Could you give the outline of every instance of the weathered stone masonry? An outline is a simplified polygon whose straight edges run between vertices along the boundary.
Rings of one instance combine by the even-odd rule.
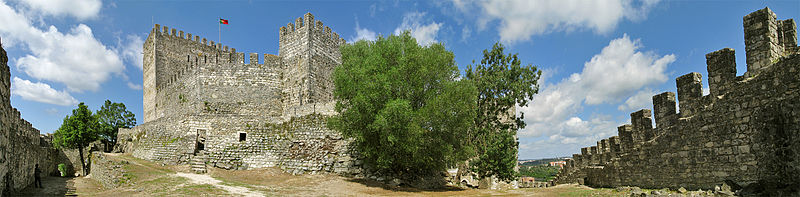
[[[581,149],[581,154],[575,154],[559,174],[554,183],[580,183],[597,187],[636,186],[650,188],[665,188],[710,189],[728,180],[744,186],[755,183],[778,184],[800,184],[800,129],[800,55],[798,51],[795,22],[791,19],[777,21],[775,15],[768,7],[743,17],[748,71],[742,76],[736,76],[734,49],[725,48],[706,55],[710,90],[710,95],[702,96],[701,74],[690,73],[677,78],[677,102],[680,112],[676,109],[676,93],[664,92],[653,97],[654,109],[652,119],[650,110],[644,109],[631,114],[631,124],[618,127],[618,135],[598,142],[597,146]],[[652,128],[653,118],[656,126]]]
[[[0,42],[0,196],[18,191],[32,184],[34,180],[33,170],[35,165],[39,164],[44,176],[57,173],[57,163],[63,163],[76,171],[80,170],[79,164],[72,165],[81,161],[77,158],[77,152],[71,157],[72,152],[53,149],[51,143],[52,139],[51,135],[41,135],[39,130],[32,127],[31,123],[21,118],[18,110],[10,105],[10,71],[8,65],[8,57]]]
[[[135,157],[173,164],[184,164],[195,158],[201,158],[209,165],[227,169],[240,169],[278,166],[295,173],[312,172],[348,172],[354,163],[347,150],[347,143],[338,133],[327,128],[325,120],[334,114],[333,87],[331,76],[334,67],[341,64],[341,54],[338,47],[346,42],[310,13],[279,29],[279,55],[250,53],[246,62],[244,53],[239,53],[233,48],[177,30],[155,25],[144,44],[144,123],[132,129],[120,129],[118,151],[131,152]]]

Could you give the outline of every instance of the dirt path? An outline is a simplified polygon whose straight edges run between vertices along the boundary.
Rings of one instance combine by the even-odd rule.
[[[42,177],[42,184],[43,188],[35,188],[32,184],[23,190],[16,193],[12,193],[11,197],[12,196],[72,196],[75,192],[74,181],[77,177],[60,177],[49,176],[45,177]]]
[[[245,196],[263,196],[262,194],[254,192],[245,187],[241,187],[218,184],[222,182],[222,181],[216,179],[205,174],[193,174],[179,172],[175,175],[189,179],[193,184],[207,184],[215,186],[225,190],[233,194]]]

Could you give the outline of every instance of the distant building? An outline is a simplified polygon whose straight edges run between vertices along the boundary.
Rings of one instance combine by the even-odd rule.
[[[565,164],[566,166],[566,161],[555,161],[553,162],[549,162],[549,166],[559,166],[557,167],[562,168]]]

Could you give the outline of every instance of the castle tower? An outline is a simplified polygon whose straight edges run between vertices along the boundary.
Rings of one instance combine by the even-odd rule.
[[[157,24],[151,31],[143,45],[143,103],[144,119],[142,123],[148,122],[157,118],[155,111],[156,91],[157,83],[155,57],[155,44],[157,35],[160,30]]]
[[[312,104],[329,102],[333,100],[333,89],[332,72],[334,67],[341,64],[341,54],[338,47],[346,42],[320,21],[314,19],[312,14],[308,13],[301,17],[297,18],[295,22],[280,28],[279,53],[284,65],[283,82],[283,102],[285,114],[292,114],[295,107]]]

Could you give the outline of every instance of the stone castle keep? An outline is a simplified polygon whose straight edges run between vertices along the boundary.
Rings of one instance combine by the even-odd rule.
[[[326,129],[326,118],[334,114],[333,85],[331,74],[334,67],[341,64],[340,46],[346,41],[309,13],[279,29],[279,55],[250,53],[246,63],[245,55],[227,46],[190,34],[156,24],[144,44],[143,82],[144,123],[134,128],[120,130],[118,150],[132,153],[134,157],[176,164],[190,163],[200,168],[196,171],[204,171],[205,164],[226,169],[240,169],[278,166],[294,173],[312,172],[346,172],[353,163],[347,149],[347,145],[338,132]]]
[[[618,135],[599,141],[596,146],[583,148],[569,160],[553,182],[557,184],[570,183],[580,183],[595,187],[637,186],[648,188],[665,188],[710,189],[727,181],[744,186],[752,184],[800,185],[800,76],[800,54],[797,43],[796,25],[793,19],[777,20],[775,15],[768,7],[743,17],[747,70],[742,77],[737,75],[734,49],[727,48],[706,54],[710,95],[702,95],[701,74],[692,72],[677,78],[677,107],[675,92],[666,92],[653,96],[655,129],[652,125],[651,110],[643,109],[631,114],[631,123],[618,127]]]

